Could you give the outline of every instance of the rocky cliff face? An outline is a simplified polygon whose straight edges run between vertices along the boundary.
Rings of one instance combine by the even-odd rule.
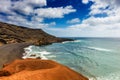
[[[4,44],[17,43],[27,42],[28,43],[32,43],[36,45],[43,45],[52,43],[56,42],[60,42],[69,40],[71,39],[66,39],[58,38],[49,34],[48,34],[42,30],[40,29],[32,29],[24,27],[14,25],[0,22],[0,45]]]

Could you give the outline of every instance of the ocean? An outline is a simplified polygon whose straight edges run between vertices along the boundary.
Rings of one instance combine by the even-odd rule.
[[[50,45],[44,46],[36,46],[32,45],[26,48],[25,47],[25,52],[23,58],[27,58],[31,57],[32,58],[41,57],[42,59],[46,59],[53,60],[65,65],[78,72],[89,78],[89,80],[120,80],[120,39],[118,38],[71,38],[75,40],[73,41],[68,41],[60,43],[54,43]]]

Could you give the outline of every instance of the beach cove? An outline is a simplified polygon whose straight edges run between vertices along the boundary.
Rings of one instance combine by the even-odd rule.
[[[35,80],[33,79],[42,80],[40,79],[49,80],[88,80],[88,79],[79,73],[74,71],[71,69],[61,64],[48,60],[42,60],[40,56],[36,58],[40,58],[38,59],[26,59],[24,60],[23,58],[25,51],[24,49],[32,45],[38,45],[43,46],[41,45],[46,45],[58,42],[69,41],[69,40],[71,41],[73,39],[59,38],[55,37],[45,33],[40,30],[36,30],[23,27],[17,27],[17,26],[4,23],[0,23],[1,28],[0,29],[0,36],[1,40],[0,40],[2,44],[0,47],[0,68],[1,66],[0,75],[0,80]],[[32,34],[36,36],[28,36],[27,34],[31,33],[32,30]],[[42,38],[37,36],[38,33],[40,33],[42,37]],[[24,33],[16,35],[16,32],[17,30],[17,33],[21,33],[22,30],[23,32]],[[27,77],[28,74],[29,78],[25,78]],[[51,71],[49,74],[49,69]],[[25,72],[27,75],[24,75]],[[34,74],[34,78],[32,77]],[[25,35],[24,36],[24,37],[21,36]],[[28,64],[28,65],[25,64],[29,63]],[[23,75],[23,76],[21,75],[22,73]],[[9,27],[12,26],[14,27]],[[35,65],[34,63],[35,60]],[[39,74],[41,75],[36,75]],[[47,70],[48,72],[46,72]]]

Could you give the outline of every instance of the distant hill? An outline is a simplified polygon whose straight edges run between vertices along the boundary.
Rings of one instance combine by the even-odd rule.
[[[65,39],[56,37],[49,34],[45,32],[41,29],[33,29],[20,26],[18,26],[6,23],[0,22],[0,44],[5,44],[16,43],[20,43],[24,42],[31,43],[37,45],[41,45],[50,44],[52,43],[66,41],[71,39]]]

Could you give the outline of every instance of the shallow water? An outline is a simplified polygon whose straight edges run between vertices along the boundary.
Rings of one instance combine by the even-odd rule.
[[[26,54],[24,54],[23,58],[27,58],[30,57],[34,58],[37,57],[41,57],[43,59],[48,59],[56,61],[69,67],[80,73],[81,73],[86,76],[91,80],[120,80],[120,57],[120,39],[110,38],[76,38],[75,41],[70,41],[72,42],[67,41],[62,43],[55,43],[51,45],[39,47],[32,45],[25,49]],[[35,56],[30,56],[32,55],[37,55]]]

